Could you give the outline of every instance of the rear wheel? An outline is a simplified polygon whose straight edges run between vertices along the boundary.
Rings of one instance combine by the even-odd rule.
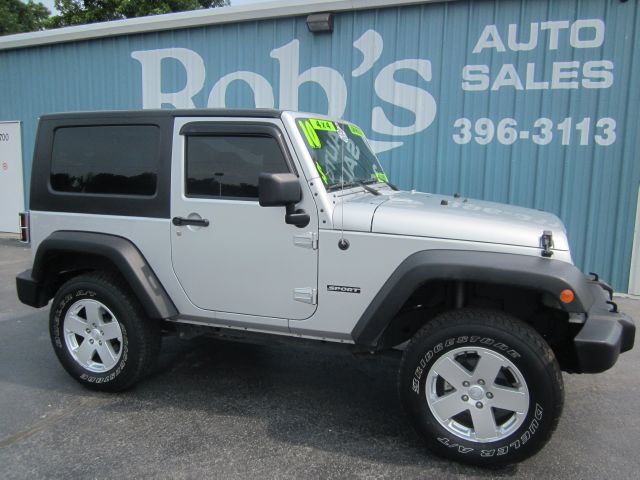
[[[69,374],[82,384],[90,388],[108,391],[119,391],[127,388],[137,381],[152,367],[160,347],[160,333],[157,323],[147,318],[139,303],[122,280],[116,274],[92,273],[73,278],[62,286],[55,297],[50,311],[50,331],[53,347],[60,361]]]
[[[500,466],[520,461],[536,453],[549,439],[559,420],[563,403],[563,385],[560,369],[551,349],[536,331],[514,317],[498,311],[464,309],[446,313],[429,322],[415,335],[404,354],[399,376],[399,393],[404,407],[417,431],[424,437],[430,448],[440,455],[463,462],[486,466]]]

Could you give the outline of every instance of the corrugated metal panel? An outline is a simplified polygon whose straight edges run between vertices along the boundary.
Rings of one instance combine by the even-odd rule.
[[[66,27],[58,29],[24,33],[0,37],[0,50],[29,47],[47,44],[60,43],[147,32],[155,32],[229,23],[235,23],[251,20],[298,16],[327,11],[336,12],[394,6],[399,6],[422,3],[438,3],[444,1],[458,1],[454,0],[386,0],[272,0],[268,2],[225,6],[213,9],[204,9],[157,15]]]
[[[32,152],[37,117],[44,112],[136,108],[159,105],[154,79],[163,92],[180,91],[189,81],[195,84],[194,96],[171,100],[179,106],[205,107],[216,99],[211,90],[223,76],[242,71],[259,89],[261,106],[268,106],[272,95],[275,107],[292,108],[297,77],[282,65],[293,67],[299,61],[298,74],[317,67],[308,75],[327,80],[329,98],[317,83],[305,82],[298,87],[298,109],[325,112],[330,106],[344,117],[359,123],[382,151],[379,155],[391,178],[403,188],[463,195],[544,209],[558,214],[567,224],[575,262],[586,271],[598,271],[619,289],[627,290],[640,166],[635,160],[640,140],[639,124],[633,117],[639,104],[638,15],[638,3],[614,0],[461,1],[337,13],[334,34],[311,35],[302,16],[116,37],[0,52],[0,120],[24,120],[24,153]],[[254,96],[246,82],[230,82],[225,95],[226,106],[253,106]],[[461,145],[453,140],[461,129],[453,127],[457,119],[471,121],[471,138]],[[475,92],[463,89],[463,68],[476,66]],[[518,43],[527,44],[537,32],[537,42],[516,52],[509,45],[510,24]],[[508,127],[509,117],[517,121],[517,138],[512,144]],[[494,129],[485,143],[474,127]],[[545,146],[543,127],[551,123],[552,140]],[[473,52],[483,33],[490,46]],[[165,54],[158,77],[149,70]],[[615,120],[615,140],[604,131],[613,124]],[[574,85],[578,88],[550,88],[555,75],[557,87]],[[147,63],[145,84],[141,60]],[[27,160],[25,174],[28,179],[31,164]],[[198,72],[204,75],[200,86]]]

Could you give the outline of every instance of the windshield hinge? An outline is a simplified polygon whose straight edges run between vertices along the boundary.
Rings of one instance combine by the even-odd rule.
[[[553,246],[553,240],[551,231],[545,230],[540,238],[540,242],[542,250],[542,257],[550,258],[553,254],[552,250]]]
[[[318,248],[318,237],[317,233],[313,232],[307,232],[302,234],[294,235],[294,245],[299,247],[308,248],[315,250],[319,249]]]

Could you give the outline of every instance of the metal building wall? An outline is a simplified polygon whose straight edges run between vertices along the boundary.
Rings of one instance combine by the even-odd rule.
[[[255,106],[296,107],[294,91],[298,88],[298,109],[322,112],[332,111],[361,125],[374,144],[391,179],[403,188],[467,196],[544,209],[558,214],[567,225],[574,259],[584,271],[598,271],[621,291],[627,290],[640,171],[636,157],[640,140],[639,123],[635,117],[639,104],[638,16],[638,2],[613,0],[491,0],[436,3],[337,13],[334,34],[310,34],[303,16],[114,37],[0,51],[0,120],[23,120],[24,156],[31,156],[38,115],[46,112],[157,107]],[[230,81],[223,96],[211,93],[219,79],[235,72],[231,77],[248,80]],[[194,96],[161,96],[181,89],[191,84]],[[463,68],[475,75],[464,90]],[[30,176],[30,158],[25,158],[25,180]],[[516,139],[512,138],[510,118],[516,120]],[[465,119],[470,120],[470,136],[463,133]],[[488,137],[483,134],[492,124],[496,132]],[[552,139],[544,133],[552,121]],[[514,34],[509,42],[510,24]]]

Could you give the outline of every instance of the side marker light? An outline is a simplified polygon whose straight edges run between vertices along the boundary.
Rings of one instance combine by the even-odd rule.
[[[562,302],[566,304],[572,303],[575,298],[574,292],[569,289],[565,289],[560,293],[559,297]]]

